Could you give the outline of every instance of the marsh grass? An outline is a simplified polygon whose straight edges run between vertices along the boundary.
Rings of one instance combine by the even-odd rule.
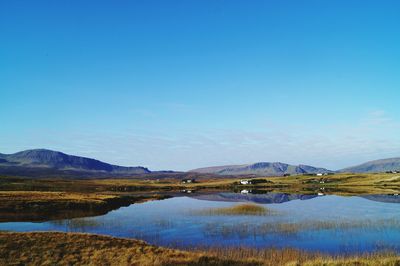
[[[272,222],[260,224],[246,223],[225,224],[217,223],[210,223],[206,224],[203,230],[204,234],[208,236],[215,237],[221,236],[225,238],[233,236],[237,236],[241,238],[252,236],[264,236],[272,234],[280,234],[288,237],[291,236],[295,236],[300,233],[306,231],[317,231],[330,230],[338,233],[342,233],[347,230],[370,231],[370,230],[377,231],[383,231],[389,229],[393,229],[400,230],[400,221],[396,219],[389,219],[385,220],[379,220],[373,221],[371,220],[355,221],[303,221],[298,223]]]
[[[271,215],[275,213],[275,212],[271,210],[266,208],[266,207],[254,204],[240,204],[230,207],[218,208],[214,208],[206,209],[194,212],[192,213],[199,215],[211,215],[209,216],[218,215],[226,216],[231,215],[233,216],[238,215],[245,215],[258,216]]]
[[[179,265],[204,266],[208,265],[221,266],[251,266],[307,265],[311,266],[322,265],[369,265],[400,265],[400,257],[394,253],[387,253],[365,254],[335,257],[319,253],[311,253],[294,249],[255,249],[243,247],[239,248],[212,247],[206,248],[193,248],[187,251],[160,247],[150,245],[142,241],[97,235],[69,233],[45,232],[37,233],[0,233],[0,265],[114,265],[123,266],[127,265],[156,266]]]
[[[291,248],[279,249],[274,248],[260,249],[244,247],[210,247],[204,248],[193,249],[193,251],[202,252],[221,259],[230,259],[234,261],[245,262],[251,262],[255,265],[274,266],[278,265],[295,266],[305,265],[312,266],[328,265],[347,266],[363,265],[367,266],[378,265],[386,265],[394,266],[400,264],[400,257],[395,253],[390,251],[377,253],[370,253],[342,256],[333,256],[321,253],[308,252]]]

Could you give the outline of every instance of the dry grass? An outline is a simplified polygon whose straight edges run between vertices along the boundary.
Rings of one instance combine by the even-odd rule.
[[[165,248],[149,245],[142,241],[137,240],[116,238],[105,236],[73,233],[39,232],[34,233],[0,233],[0,265],[112,265],[138,265],[142,266],[159,265],[227,265],[253,265],[247,262],[239,263],[230,259],[221,259],[198,252],[198,253]]]
[[[325,176],[298,176],[266,178],[267,180],[275,182],[271,187],[279,188],[286,192],[309,193],[318,188],[324,187],[328,193],[346,195],[373,194],[384,194],[399,193],[400,180],[395,174],[381,173],[361,174],[342,173],[338,174]]]
[[[162,191],[180,191],[184,189],[197,190],[203,189],[208,190],[220,189],[218,190],[240,189],[237,183],[240,177],[228,177],[224,176],[209,178],[199,178],[197,183],[182,184],[179,178],[168,178],[159,180],[152,177],[143,177],[140,179],[101,179],[79,180],[57,179],[27,179],[4,176],[0,178],[0,190],[15,190],[28,191],[32,190],[49,191],[61,191],[78,192],[123,193],[127,192],[132,193],[147,191],[149,192]],[[252,188],[262,190],[305,194],[314,193],[321,187],[325,188],[327,193],[348,195],[363,194],[387,194],[400,192],[400,175],[383,173],[371,174],[359,174],[342,173],[338,174],[319,177],[302,175],[285,177],[258,177],[254,179],[263,179],[267,182],[249,186]]]
[[[38,201],[36,202],[45,201],[87,201],[96,202],[115,197],[111,195],[105,195],[94,193],[84,193],[62,192],[50,192],[28,191],[0,191],[0,201],[2,202],[6,201],[11,200],[15,202],[22,201]]]
[[[309,253],[292,249],[263,249],[259,250],[248,248],[218,248],[198,249],[187,251],[165,248],[149,245],[142,241],[87,234],[49,232],[36,232],[34,233],[0,233],[0,265],[122,265],[141,265],[146,266],[153,265],[158,266],[165,265],[215,265],[219,266],[240,265],[246,266],[255,265],[275,266],[284,265],[308,265],[312,266],[321,265],[400,265],[400,257],[392,253],[370,254],[348,257],[335,257],[314,253]]]
[[[258,216],[271,214],[274,213],[270,210],[262,206],[254,204],[240,204],[231,207],[219,208],[214,208],[203,210],[201,210],[197,212],[195,212],[195,214],[206,215],[260,215]]]
[[[137,196],[107,195],[108,194],[90,193],[62,192],[48,192],[26,191],[0,191],[0,222],[23,221],[41,221],[59,219],[82,217],[98,215],[104,214],[111,210],[134,203],[142,202],[150,200],[163,199],[164,197],[159,195]]]
[[[264,266],[277,266],[281,265],[292,266],[298,266],[302,265],[313,266],[363,266],[371,266],[375,265],[380,266],[396,266],[400,265],[400,257],[393,253],[378,253],[344,257],[345,256],[330,256],[319,253],[312,253],[289,248],[285,249],[258,249],[241,247],[243,248],[212,248],[200,250],[200,252],[206,252],[211,255],[220,258],[229,258],[235,261],[247,261],[252,260],[259,263]]]

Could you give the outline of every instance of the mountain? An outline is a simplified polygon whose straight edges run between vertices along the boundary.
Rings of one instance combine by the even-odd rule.
[[[13,154],[0,154],[0,173],[5,174],[19,172],[27,174],[32,173],[46,173],[60,172],[69,173],[92,174],[130,175],[134,175],[151,173],[151,171],[146,168],[138,166],[136,167],[127,167],[109,164],[101,161],[89,158],[70,155],[61,152],[43,149],[35,149],[18,152]]]
[[[385,159],[370,161],[359,165],[346,168],[338,171],[340,172],[363,173],[385,172],[388,171],[396,171],[400,170],[400,158],[388,158],[390,159]]]
[[[220,166],[201,168],[191,170],[190,172],[203,173],[215,174],[220,175],[244,175],[267,176],[281,176],[285,174],[289,174],[293,175],[298,174],[306,174],[325,173],[329,173],[333,171],[322,168],[317,168],[312,166],[304,165],[300,165],[296,166],[278,162],[260,162],[258,163],[242,165],[236,165]]]

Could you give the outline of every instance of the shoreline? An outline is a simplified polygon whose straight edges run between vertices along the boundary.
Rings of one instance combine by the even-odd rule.
[[[170,198],[168,195],[144,195],[140,196],[114,195],[94,193],[47,192],[31,191],[0,191],[0,214],[1,212],[0,222],[39,222],[63,219],[79,218],[103,215],[111,211],[119,208],[128,206],[132,204],[155,200],[160,200]]]

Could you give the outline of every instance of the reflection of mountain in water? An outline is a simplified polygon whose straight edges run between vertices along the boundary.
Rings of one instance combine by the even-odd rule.
[[[400,203],[400,196],[398,195],[366,195],[364,196],[359,196],[361,197],[369,200],[381,202],[390,203]]]
[[[294,200],[306,200],[311,199],[317,197],[317,195],[288,194],[284,193],[277,193],[255,194],[251,194],[229,193],[216,193],[218,194],[213,194],[190,196],[193,198],[200,200],[218,201],[235,202],[251,202],[268,204],[271,203],[282,203]]]

